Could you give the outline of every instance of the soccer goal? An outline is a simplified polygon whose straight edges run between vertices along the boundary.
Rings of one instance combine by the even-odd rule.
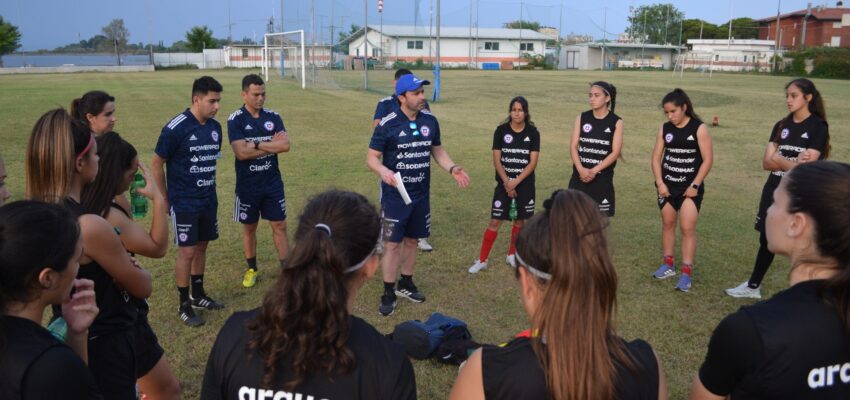
[[[268,33],[264,35],[263,62],[263,71],[264,77],[268,82],[271,70],[274,75],[278,76],[282,79],[294,79],[301,82],[302,89],[306,88],[306,71],[304,30],[296,30],[286,32]]]

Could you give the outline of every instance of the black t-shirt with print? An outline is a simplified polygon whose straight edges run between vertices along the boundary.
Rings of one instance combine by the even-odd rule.
[[[690,118],[689,122],[683,127],[679,128],[670,122],[664,124],[662,133],[665,146],[662,162],[662,177],[666,186],[687,187],[694,181],[703,162],[698,142],[697,130],[703,123],[700,119]]]
[[[829,142],[829,134],[827,122],[815,114],[811,114],[808,118],[798,123],[794,122],[792,117],[784,118],[776,123],[771,132],[769,140],[777,143],[780,154],[787,159],[796,160],[800,153],[808,149],[819,150],[821,161],[826,156],[825,151]],[[786,171],[772,171],[769,176],[767,184],[777,186]]]
[[[493,138],[492,150],[499,150],[501,153],[501,164],[509,178],[515,178],[521,174],[525,167],[529,165],[531,161],[531,152],[540,152],[540,136],[538,130],[532,125],[527,123],[521,132],[516,132],[511,128],[510,123],[505,123],[497,127],[494,133]],[[533,185],[535,180],[535,175],[533,171],[523,182]],[[500,178],[497,173],[495,177],[497,183],[502,183]]]
[[[597,119],[593,114],[593,110],[589,110],[582,113],[580,117],[580,126],[578,146],[577,150],[581,163],[584,168],[590,169],[595,167],[603,161],[613,150],[613,140],[617,122],[622,119],[611,111],[603,119]],[[616,161],[600,172],[600,175],[612,175],[616,165]],[[573,163],[573,174],[578,177],[578,173]]]

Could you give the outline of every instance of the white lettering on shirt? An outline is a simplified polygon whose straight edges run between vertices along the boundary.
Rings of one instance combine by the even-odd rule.
[[[598,144],[607,146],[610,145],[610,141],[606,140],[596,139],[583,137],[579,137],[579,141],[587,143]]]
[[[267,390],[269,389],[262,389],[252,388],[245,386],[241,386],[238,392],[238,400],[329,400],[325,398],[319,399],[312,395],[294,392]]]

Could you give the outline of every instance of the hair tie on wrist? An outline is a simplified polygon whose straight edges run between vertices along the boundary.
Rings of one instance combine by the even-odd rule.
[[[332,236],[332,232],[330,227],[327,225],[323,223],[319,223],[313,226],[315,227],[313,228],[323,231],[330,237]]]

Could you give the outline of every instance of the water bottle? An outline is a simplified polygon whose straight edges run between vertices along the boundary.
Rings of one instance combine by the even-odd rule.
[[[144,218],[147,212],[148,204],[148,199],[141,194],[137,192],[137,188],[142,188],[146,186],[146,182],[141,172],[136,172],[134,179],[130,186],[130,196],[131,214],[134,219],[139,219]]]
[[[67,339],[68,329],[67,323],[61,316],[50,323],[47,328],[48,330],[55,338],[64,343]]]
[[[509,219],[513,221],[517,219],[518,214],[516,198],[512,198],[509,210]]]

